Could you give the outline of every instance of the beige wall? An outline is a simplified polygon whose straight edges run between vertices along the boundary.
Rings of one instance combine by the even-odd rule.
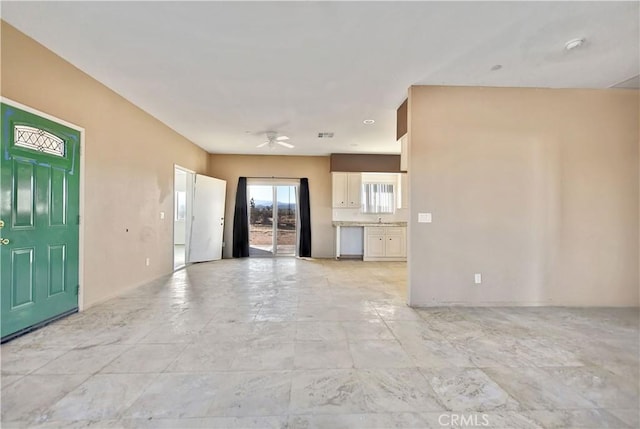
[[[208,154],[154,118],[6,23],[2,22],[1,58],[2,96],[85,128],[85,166],[84,259],[83,302],[86,307],[172,271],[172,207],[173,167],[175,163],[201,173],[207,173]],[[160,220],[160,211],[165,211],[165,220]],[[150,257],[150,267],[145,266],[146,257]]]
[[[334,256],[334,233],[331,221],[331,177],[329,167],[329,157],[293,156],[271,156],[225,155],[211,154],[209,161],[209,175],[227,181],[226,217],[224,231],[224,240],[226,244],[224,250],[224,258],[231,257],[232,253],[232,240],[233,218],[238,177],[281,177],[308,178],[310,195],[312,238],[312,256],[318,258],[329,258]]]
[[[492,304],[523,304],[637,306],[639,297],[638,259],[639,195],[639,92],[631,90],[564,90],[501,88],[418,87],[409,90],[410,202],[411,211],[409,259],[410,303],[417,306],[456,303],[473,305]],[[417,224],[417,212],[433,212],[433,224]],[[473,273],[483,273],[483,283],[475,286]]]

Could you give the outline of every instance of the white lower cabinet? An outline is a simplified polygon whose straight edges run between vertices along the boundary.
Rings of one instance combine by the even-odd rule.
[[[366,260],[369,258],[380,258],[385,256],[385,238],[384,234],[377,233],[377,231],[373,232],[368,231],[365,236],[365,243],[366,241],[364,259]],[[376,230],[384,228],[373,227],[371,228],[365,228],[368,230]]]
[[[385,257],[402,258],[406,258],[406,228],[387,228],[387,232],[385,235]],[[398,230],[397,232],[394,230]]]
[[[364,232],[364,252],[363,261],[402,261],[406,260],[406,227],[389,227],[367,226]]]

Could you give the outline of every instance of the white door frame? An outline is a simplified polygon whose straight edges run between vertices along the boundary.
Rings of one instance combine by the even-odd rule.
[[[191,232],[190,230],[192,219],[186,220],[185,223],[185,262],[183,266],[176,268],[175,265],[175,220],[176,206],[175,191],[176,193],[175,184],[175,175],[176,169],[187,173],[187,177],[191,179],[191,185],[187,179],[187,212],[185,216],[192,217],[193,194],[194,188],[193,183],[196,173],[196,172],[190,169],[186,168],[174,163],[172,185],[172,225],[173,225],[172,230],[171,250],[172,256],[171,264],[172,272],[180,270],[184,268],[188,265],[188,248]],[[189,195],[189,191],[191,191],[191,195]]]
[[[79,225],[78,250],[78,277],[79,281],[78,298],[78,312],[82,312],[85,306],[84,301],[85,289],[84,291],[85,279],[84,257],[85,247],[85,151],[85,129],[77,125],[59,118],[55,116],[23,104],[5,97],[0,97],[0,102],[55,122],[80,132],[80,145],[79,149],[80,163],[79,190],[79,212],[80,220]]]

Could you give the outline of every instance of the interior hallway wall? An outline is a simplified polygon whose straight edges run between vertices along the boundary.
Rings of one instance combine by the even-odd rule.
[[[227,181],[224,235],[225,246],[223,250],[223,257],[230,258],[232,254],[232,243],[233,219],[237,186],[239,177],[289,177],[300,178],[307,177],[309,181],[311,213],[312,245],[312,256],[318,258],[330,258],[334,256],[334,232],[332,224],[331,176],[329,166],[329,157],[300,156],[252,155],[233,155],[211,154],[209,161],[209,175]]]
[[[85,176],[84,249],[84,305],[89,306],[172,271],[173,185],[174,163],[203,174],[207,171],[208,154],[176,132],[46,48],[2,20],[1,27],[1,92],[2,96],[85,128],[84,171]],[[150,267],[145,265],[145,258],[150,258]],[[164,219],[160,219],[160,211],[165,213]]]
[[[639,92],[635,90],[576,90],[415,86],[409,90],[409,162],[411,215],[409,253],[410,303],[416,306],[447,304],[482,305],[486,304],[620,306],[639,305],[638,241],[639,231]],[[417,212],[432,212],[433,224],[417,223]],[[482,285],[474,284],[474,273],[482,273]]]

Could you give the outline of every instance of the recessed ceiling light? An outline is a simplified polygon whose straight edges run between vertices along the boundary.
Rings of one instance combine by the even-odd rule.
[[[366,125],[371,125],[375,123],[375,120],[371,119],[366,119],[362,122]]]
[[[568,51],[575,49],[583,45],[585,41],[585,38],[578,38],[576,39],[572,39],[565,43],[565,49]]]
[[[499,64],[497,64],[491,67],[491,71],[495,71],[500,70],[503,66]]]

